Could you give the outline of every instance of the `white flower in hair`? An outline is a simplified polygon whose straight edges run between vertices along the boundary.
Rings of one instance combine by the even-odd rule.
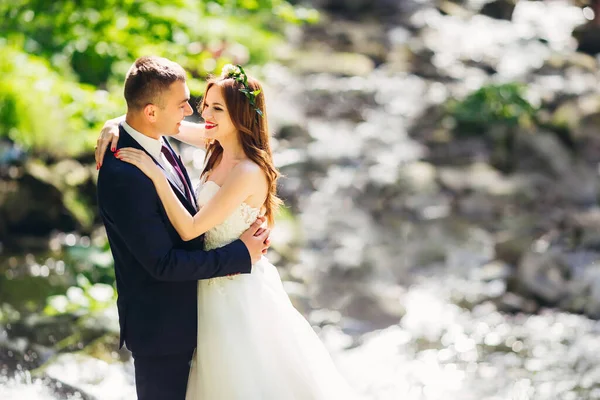
[[[223,67],[221,77],[226,78],[233,75],[234,76],[241,74],[240,68],[231,64],[227,64]]]

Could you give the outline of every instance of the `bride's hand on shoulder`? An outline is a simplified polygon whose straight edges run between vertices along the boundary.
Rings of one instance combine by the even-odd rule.
[[[101,168],[104,157],[106,150],[110,146],[112,152],[116,151],[117,144],[119,139],[119,123],[125,118],[122,116],[117,118],[106,121],[102,129],[95,148],[95,160],[97,165],[97,169]]]
[[[164,176],[161,170],[150,156],[142,150],[128,147],[120,149],[115,153],[115,157],[122,161],[127,162],[136,166],[153,181],[155,181],[159,178]]]

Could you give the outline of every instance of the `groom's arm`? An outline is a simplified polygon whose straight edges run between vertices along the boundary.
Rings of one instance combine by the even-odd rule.
[[[241,239],[219,249],[207,251],[202,250],[190,251],[175,248],[167,229],[166,222],[159,211],[160,201],[151,180],[135,167],[115,160],[118,164],[108,163],[101,169],[98,185],[103,185],[103,206],[107,223],[112,224],[138,262],[156,279],[166,281],[180,281],[197,280],[240,273],[249,273],[251,269],[251,256]]]

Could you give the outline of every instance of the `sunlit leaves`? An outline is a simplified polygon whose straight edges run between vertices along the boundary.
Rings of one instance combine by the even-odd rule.
[[[110,96],[108,92],[67,80],[63,76],[51,69],[46,61],[38,57],[27,55],[15,48],[0,44],[0,74],[12,78],[0,80],[0,137],[6,137],[36,152],[43,153],[47,152],[58,155],[72,155],[77,154],[92,146],[99,128],[104,121],[123,107],[121,100],[116,96]]]
[[[92,149],[99,123],[124,111],[121,86],[131,62],[139,56],[153,54],[167,57],[181,64],[189,73],[189,85],[195,97],[200,95],[206,77],[219,71],[225,63],[244,64],[258,64],[270,59],[281,38],[278,33],[285,24],[315,20],[316,11],[293,6],[283,0],[225,0],[207,1],[185,0],[156,0],[151,2],[135,0],[52,0],[0,0],[0,73],[11,78],[0,81],[0,136],[8,137],[30,149],[57,155],[74,155]]]
[[[93,284],[82,275],[77,276],[78,286],[73,286],[67,289],[66,295],[55,295],[47,298],[44,313],[49,316],[70,313],[95,313],[100,312],[109,307],[113,306],[117,296],[113,286],[102,283],[97,283]]]

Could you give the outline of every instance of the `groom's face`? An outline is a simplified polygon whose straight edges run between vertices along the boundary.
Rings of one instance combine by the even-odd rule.
[[[157,130],[160,134],[168,136],[178,134],[181,123],[186,116],[192,115],[193,111],[189,103],[190,97],[190,92],[185,82],[180,81],[176,81],[169,86],[168,90],[163,92],[162,107],[158,108],[155,122]]]

